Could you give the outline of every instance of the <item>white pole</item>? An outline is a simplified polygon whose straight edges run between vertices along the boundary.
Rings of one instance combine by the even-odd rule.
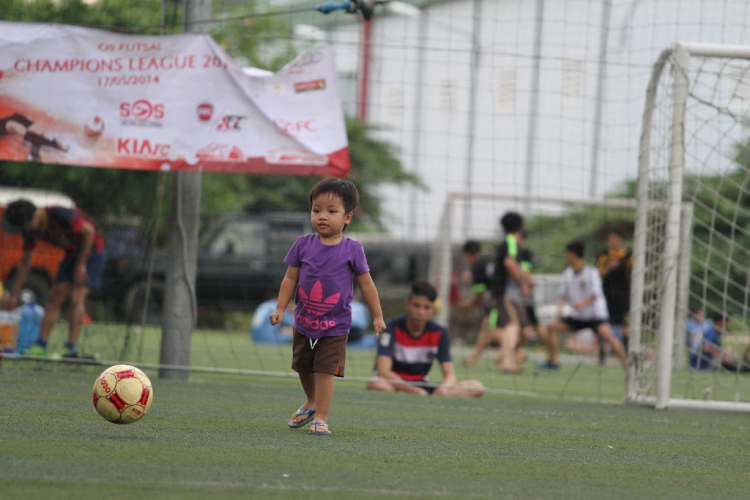
[[[469,101],[467,113],[467,148],[465,182],[465,188],[469,193],[473,192],[475,147],[476,137],[476,120],[477,90],[479,86],[479,79],[481,48],[481,35],[480,30],[482,23],[482,0],[473,0],[473,16],[469,70]],[[462,229],[464,238],[472,234],[472,196],[465,198]]]
[[[681,239],[679,261],[679,270],[677,296],[676,334],[674,340],[674,344],[673,369],[681,369],[685,368],[685,355],[686,345],[684,333],[688,311],[688,305],[690,290],[690,272],[692,240],[693,210],[693,203],[684,203],[682,207]]]
[[[690,54],[684,46],[676,43],[673,53],[674,80],[673,85],[673,111],[669,166],[668,206],[663,265],[663,281],[665,285],[663,295],[658,336],[658,365],[655,409],[664,409],[668,407],[671,387],[671,367],[675,328],[677,276],[680,239],[680,228],[684,158],[685,110],[689,84],[688,75],[690,60]]]
[[[525,192],[527,196],[532,195],[534,175],[537,128],[539,111],[542,40],[543,33],[545,0],[536,0],[534,40],[530,94],[527,135],[526,139]],[[528,200],[525,207],[527,217],[530,211],[530,206]]]
[[[423,91],[424,65],[424,59],[425,46],[427,42],[427,10],[418,9],[418,22],[417,35],[417,61],[415,69],[415,102],[413,114],[411,156],[411,167],[414,175],[420,176],[420,163],[421,155]],[[412,235],[417,235],[419,231],[418,224],[418,216],[419,198],[421,194],[421,188],[417,187],[413,187],[411,191],[409,225]]]
[[[430,282],[437,288],[438,296],[442,303],[442,308],[435,316],[436,321],[447,328],[450,321],[450,291],[452,268],[452,251],[451,236],[453,195],[449,194],[446,199],[436,241],[432,251],[429,276]]]
[[[629,340],[629,362],[627,370],[626,393],[625,402],[636,403],[639,398],[643,396],[638,394],[638,373],[641,350],[641,338],[644,292],[647,233],[648,229],[648,213],[650,206],[648,198],[652,121],[659,81],[666,62],[673,49],[668,48],[661,53],[654,66],[647,90],[641,131],[636,199],[637,204],[633,251],[633,270],[631,276],[631,293],[629,321],[630,325]]]
[[[594,126],[591,153],[591,171],[589,195],[592,198],[596,195],[600,154],[600,148],[602,128],[602,117],[604,106],[604,99],[607,67],[606,63],[608,42],[610,31],[612,0],[605,0],[602,5],[602,13],[599,46],[598,71],[596,91],[594,118]]]

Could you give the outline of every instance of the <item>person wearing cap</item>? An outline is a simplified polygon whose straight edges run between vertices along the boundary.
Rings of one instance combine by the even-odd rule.
[[[15,309],[19,295],[30,269],[31,255],[38,239],[62,248],[66,253],[60,264],[50,299],[47,303],[38,341],[23,354],[46,355],[50,332],[59,318],[61,307],[65,300],[70,298],[69,318],[69,336],[63,352],[63,357],[80,357],[77,342],[85,312],[85,304],[89,290],[99,288],[104,267],[104,241],[91,218],[77,207],[72,209],[56,206],[38,207],[28,200],[20,199],[7,204],[3,220],[4,231],[22,233],[24,244],[24,254],[6,302],[7,309]]]

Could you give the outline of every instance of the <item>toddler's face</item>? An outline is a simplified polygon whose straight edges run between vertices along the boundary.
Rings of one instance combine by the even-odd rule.
[[[328,237],[337,235],[343,232],[344,226],[351,221],[352,216],[352,212],[346,213],[343,200],[339,197],[329,193],[323,193],[313,200],[311,211],[311,222],[314,229],[317,233],[324,237]]]

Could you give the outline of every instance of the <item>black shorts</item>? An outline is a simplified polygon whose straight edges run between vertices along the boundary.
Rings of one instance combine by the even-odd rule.
[[[433,395],[433,394],[437,388],[436,386],[432,385],[427,385],[417,384],[416,386],[421,388],[425,390],[429,395]]]
[[[426,380],[410,382],[412,384],[417,387],[421,388],[428,392],[429,395],[432,395],[437,388],[435,385],[427,385],[430,383]],[[378,373],[377,366],[376,366],[372,374],[372,378],[380,378]],[[381,378],[381,380],[388,382],[387,380]],[[408,382],[406,380],[402,379],[404,382]]]
[[[539,324],[535,309],[535,306],[530,305],[526,305],[526,314],[529,326],[538,326]]]
[[[312,340],[294,329],[293,334],[293,352],[292,369],[299,373],[325,373],[339,377],[344,377],[347,335],[326,337],[321,338],[316,341]]]
[[[86,262],[86,269],[88,277],[87,287],[92,290],[98,290],[101,285],[101,280],[105,264],[105,255],[103,251],[90,254]],[[57,283],[74,283],[75,265],[78,257],[74,255],[66,255],[59,266],[55,281]]]
[[[568,316],[561,319],[571,330],[576,331],[586,329],[590,329],[594,331],[594,333],[598,335],[598,327],[603,323],[608,323],[608,321],[602,319],[582,320]]]

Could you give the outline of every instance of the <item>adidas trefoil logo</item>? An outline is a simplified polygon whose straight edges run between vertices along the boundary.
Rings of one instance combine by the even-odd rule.
[[[316,316],[321,316],[332,310],[338,302],[340,297],[340,293],[336,293],[324,299],[323,296],[323,291],[321,283],[319,279],[311,288],[309,298],[300,285],[298,292],[304,308],[307,312]]]

